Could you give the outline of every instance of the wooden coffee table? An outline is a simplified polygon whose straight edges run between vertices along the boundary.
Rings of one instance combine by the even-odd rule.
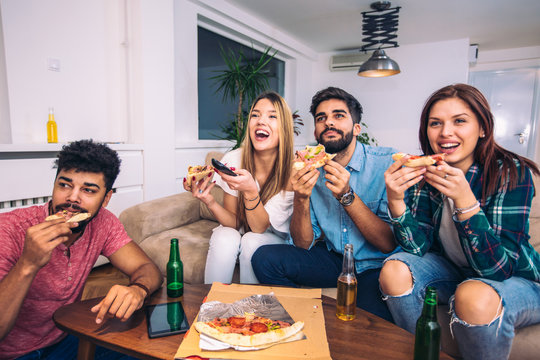
[[[90,308],[99,302],[100,298],[77,302],[61,307],[55,312],[53,319],[59,328],[80,338],[78,360],[93,359],[95,344],[141,359],[173,359],[183,338],[184,334],[168,336],[154,339],[148,338],[145,311],[138,311],[128,321],[123,322],[113,319],[99,325],[95,323],[95,314],[90,312]],[[323,295],[322,300],[325,319],[325,325],[331,356],[333,360],[356,358],[377,359],[413,359],[414,336],[408,332],[383,319],[357,308],[357,319],[347,322],[339,320],[335,315],[335,299]],[[182,301],[190,325],[194,320],[204,299],[210,290],[211,285],[192,285],[186,284]],[[164,287],[150,297],[149,304],[154,304],[175,301],[176,299],[168,298]],[[453,359],[441,351],[440,359]]]

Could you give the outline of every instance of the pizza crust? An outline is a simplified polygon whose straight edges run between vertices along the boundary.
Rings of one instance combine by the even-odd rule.
[[[87,212],[85,213],[79,213],[73,216],[69,219],[66,221],[69,223],[80,222],[85,220],[91,217],[91,213]]]
[[[252,335],[244,335],[236,333],[224,333],[217,329],[203,322],[196,322],[194,325],[198,332],[206,335],[228,344],[236,346],[260,346],[279,342],[296,334],[302,330],[305,322],[299,321],[288,327],[282,328],[275,330],[270,330],[264,333],[259,333]]]
[[[87,212],[85,213],[78,213],[74,215],[65,222],[71,223],[84,221],[90,217],[91,217],[91,213]],[[49,216],[44,219],[47,221],[59,219],[64,219],[65,217],[60,214],[57,213]]]

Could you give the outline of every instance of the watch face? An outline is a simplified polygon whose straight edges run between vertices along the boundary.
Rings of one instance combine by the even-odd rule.
[[[340,202],[342,205],[347,206],[351,204],[354,199],[354,193],[351,191],[349,191],[341,197]]]

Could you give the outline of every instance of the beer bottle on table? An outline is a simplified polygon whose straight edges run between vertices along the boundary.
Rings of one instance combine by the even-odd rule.
[[[356,313],[357,280],[355,273],[355,265],[353,253],[353,244],[345,244],[342,271],[338,278],[337,285],[337,303],[336,314],[339,319],[346,321],[355,319]]]
[[[437,293],[435,287],[428,286],[423,306],[422,314],[417,321],[416,326],[415,338],[414,355],[414,360],[439,360],[441,327],[437,320]]]
[[[178,243],[178,239],[175,238],[171,239],[170,252],[169,260],[166,267],[167,275],[167,295],[170,297],[179,297],[183,295],[183,265],[180,258],[179,251]]]

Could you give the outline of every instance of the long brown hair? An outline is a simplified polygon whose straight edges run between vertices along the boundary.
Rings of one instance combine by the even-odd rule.
[[[534,162],[510,151],[505,149],[496,143],[494,137],[494,118],[487,100],[479,90],[472,86],[465,84],[455,84],[444,87],[433,93],[426,102],[422,111],[419,133],[419,140],[424,154],[433,154],[434,152],[429,143],[427,132],[429,115],[434,104],[439,101],[451,98],[458,98],[465,102],[477,117],[481,129],[483,129],[485,136],[479,139],[474,151],[474,160],[483,165],[483,176],[484,180],[482,192],[482,196],[483,200],[497,191],[498,186],[503,184],[506,180],[504,174],[508,174],[508,183],[509,189],[514,189],[517,185],[519,177],[524,176],[527,166],[536,176],[540,174],[538,167]],[[521,171],[518,178],[517,166],[514,161],[515,158],[520,164]],[[503,176],[499,176],[499,159],[502,163],[502,172]]]
[[[260,188],[259,194],[263,205],[271,198],[281,191],[286,189],[288,185],[291,172],[294,155],[294,142],[293,121],[292,114],[289,107],[283,98],[278,94],[272,91],[261,94],[256,98],[251,107],[248,118],[248,126],[251,119],[252,112],[257,103],[262,99],[266,99],[270,101],[275,108],[279,122],[279,137],[278,152],[273,167],[274,169],[263,184],[259,184]],[[254,149],[248,128],[242,143],[242,167],[248,171],[255,177],[256,169],[254,158]],[[239,225],[243,226],[246,231],[249,231],[245,211],[243,194],[239,191],[238,196],[238,217]]]

